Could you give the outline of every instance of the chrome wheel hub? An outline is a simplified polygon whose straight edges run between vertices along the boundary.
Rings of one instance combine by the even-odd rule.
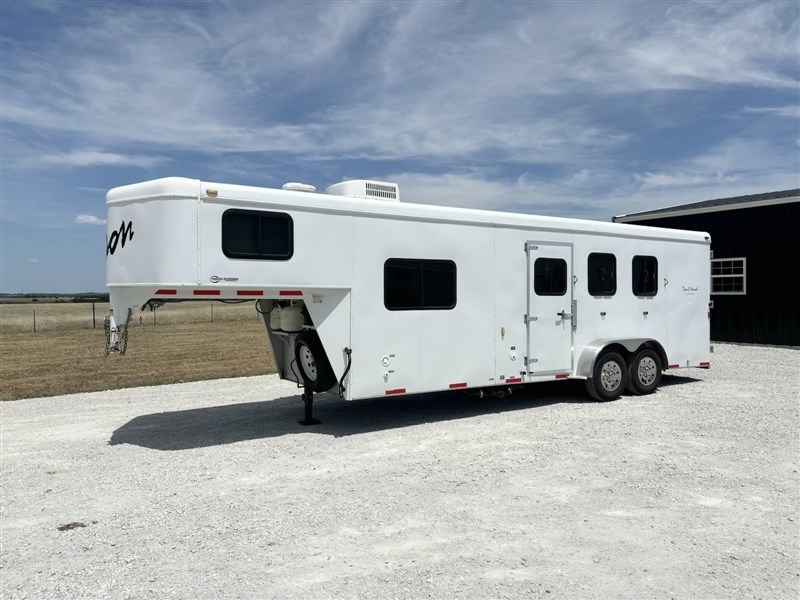
[[[603,365],[601,372],[601,386],[608,392],[613,392],[622,384],[622,372],[620,367],[615,361],[609,361]]]
[[[641,385],[648,386],[652,385],[656,378],[657,374],[657,366],[654,360],[650,357],[644,357],[639,363],[637,375]]]

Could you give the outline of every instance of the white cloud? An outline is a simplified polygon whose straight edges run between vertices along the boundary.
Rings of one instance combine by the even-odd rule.
[[[589,190],[570,186],[570,177],[560,180],[549,181],[526,177],[510,181],[489,180],[482,173],[449,173],[438,175],[406,172],[380,176],[382,180],[398,182],[404,202],[484,209],[554,216],[560,216],[609,221],[614,216],[718,198],[731,197],[793,188],[797,186],[796,177],[789,173],[771,173],[747,179],[732,178],[699,180],[691,185],[662,185],[649,187],[621,183],[622,179],[618,174],[596,174],[597,180],[604,184],[612,180],[620,184],[615,188]]]
[[[437,175],[410,172],[385,175],[384,180],[397,182],[401,190],[401,198],[406,202],[555,216],[577,217],[599,220],[609,220],[614,214],[608,200],[617,198],[607,192],[587,191],[580,176],[576,182],[571,174],[562,179],[548,180],[525,175],[512,180],[496,180],[486,173],[476,172],[448,173]],[[606,176],[597,173],[597,182],[607,183]]]
[[[797,51],[797,10],[786,3],[685,3],[667,6],[660,22],[652,27],[648,35],[634,37],[629,43],[623,38],[625,50],[621,53],[624,59],[614,62],[643,85],[652,89],[705,89],[723,85],[742,85],[775,88],[798,89],[798,81],[796,69]]]
[[[789,105],[777,107],[746,107],[742,112],[746,113],[765,114],[779,117],[783,117],[795,119],[800,119],[800,104],[792,104],[794,105]]]
[[[36,258],[31,258],[27,260],[28,263],[32,263],[34,264],[39,262],[40,261]]]
[[[40,11],[21,1],[3,4],[0,118],[4,145],[3,220],[56,230],[71,222],[97,224],[101,214],[100,191],[137,178],[135,169],[149,169],[147,176],[182,174],[273,185],[289,180],[308,181],[321,187],[345,174],[399,180],[405,200],[609,220],[612,215],[719,197],[798,187],[797,41],[800,7],[796,2],[652,1],[648,2],[595,2],[461,3],[442,2],[208,3],[39,3]],[[52,238],[45,235],[36,242],[45,247]]]
[[[42,163],[80,167],[101,166],[132,166],[146,168],[168,161],[170,159],[160,156],[131,155],[100,151],[92,149],[84,149],[40,156],[38,161]]]
[[[79,214],[74,221],[75,224],[100,225],[106,225],[106,220],[93,215],[83,214]]]
[[[785,148],[777,141],[761,139],[757,137],[734,136],[707,149],[701,153],[684,161],[690,169],[710,173],[749,173],[764,172],[785,170],[789,172],[796,171],[798,156],[787,152]]]
[[[671,172],[673,173],[664,172],[666,173],[646,173],[642,175],[638,174],[634,175],[635,179],[641,184],[641,189],[646,190],[654,188],[669,187],[696,187],[729,182],[734,182],[740,179],[737,175],[725,175],[719,172],[715,174],[699,173]]]
[[[229,171],[263,170],[264,152],[308,164],[344,160],[360,161],[359,169],[382,170],[380,161],[414,161],[417,166],[386,166],[426,189],[437,188],[449,202],[499,208],[509,195],[587,204],[612,190],[622,195],[659,190],[704,190],[782,176],[796,168],[770,146],[771,136],[697,149],[697,155],[662,161],[654,147],[640,157],[628,148],[652,134],[639,128],[679,118],[678,113],[654,109],[639,121],[627,118],[626,106],[636,112],[644,95],[663,103],[682,90],[740,90],[743,85],[789,93],[798,88],[796,46],[799,10],[791,3],[582,3],[580,11],[571,3],[508,4],[502,12],[482,3],[367,3],[283,4],[129,5],[124,9],[73,9],[68,22],[52,38],[28,45],[16,40],[3,55],[3,123],[69,137],[76,150],[31,152],[28,161],[69,166],[127,166],[151,168],[171,160],[164,155],[182,151],[209,153]],[[535,179],[528,174],[512,185],[496,179],[486,170],[500,163],[523,171],[530,164],[556,166],[560,175]],[[790,116],[794,107],[778,106],[743,111]],[[422,161],[435,175],[412,174]],[[141,151],[141,147],[158,148],[152,155]]]
[[[610,95],[659,90],[705,89],[741,85],[797,90],[796,61],[797,12],[790,3],[585,3],[579,12],[572,3],[509,4],[502,12],[483,4],[461,5],[425,2],[409,4],[349,3],[311,4],[237,4],[192,10],[182,5],[158,6],[161,27],[152,28],[155,8],[130,5],[125,12],[92,7],[92,13],[80,13],[47,46],[48,62],[41,59],[43,48],[17,49],[5,60],[3,121],[76,134],[90,141],[145,144],[214,153],[241,151],[287,152],[312,156],[390,159],[428,156],[446,160],[497,151],[503,160],[559,162],[566,156],[602,154],[609,141],[628,139],[630,133],[598,122],[592,109]],[[158,157],[77,151],[48,158],[61,164],[127,164],[152,166]]]
[[[711,193],[713,198],[722,197],[712,190],[734,189],[739,188],[750,190],[762,184],[761,192],[777,190],[772,182],[781,181],[784,189],[790,189],[798,186],[797,164],[798,156],[781,145],[757,138],[731,137],[695,155],[670,162],[664,161],[663,170],[632,174],[636,189],[645,192],[661,189],[672,191],[681,188],[700,194]],[[758,192],[745,190],[741,195]]]

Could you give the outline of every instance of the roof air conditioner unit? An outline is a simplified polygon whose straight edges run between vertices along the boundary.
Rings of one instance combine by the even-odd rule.
[[[395,183],[367,180],[351,180],[331,185],[324,192],[331,195],[344,196],[365,199],[375,199],[391,201],[399,201],[399,186]]]

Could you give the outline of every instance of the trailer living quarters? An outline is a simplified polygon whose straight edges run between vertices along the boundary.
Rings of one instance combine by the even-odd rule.
[[[313,391],[337,390],[345,400],[456,389],[507,390],[515,385],[557,379],[584,379],[589,393],[598,400],[615,400],[622,392],[649,393],[658,386],[663,369],[709,366],[709,236],[702,233],[591,221],[474,210],[400,202],[396,184],[350,180],[314,194],[314,187],[294,184],[272,189],[167,178],[112,189],[107,196],[107,280],[112,296],[107,349],[124,351],[129,318],[151,300],[255,300],[281,378],[304,385],[309,412]]]

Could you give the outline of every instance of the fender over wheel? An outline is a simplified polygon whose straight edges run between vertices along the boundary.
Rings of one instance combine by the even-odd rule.
[[[295,341],[295,358],[305,387],[309,390],[316,392],[328,391],[336,382],[336,377],[326,355],[316,330],[305,330],[297,334]]]
[[[629,369],[629,374],[626,387],[629,392],[638,395],[642,395],[649,394],[655,391],[660,383],[662,371],[661,362],[657,353],[653,349],[645,348],[635,354],[631,362]]]
[[[586,380],[586,388],[589,395],[597,401],[602,402],[616,400],[624,392],[628,378],[628,372],[626,363],[623,357],[615,352],[606,352],[597,359],[593,368],[592,377]]]

